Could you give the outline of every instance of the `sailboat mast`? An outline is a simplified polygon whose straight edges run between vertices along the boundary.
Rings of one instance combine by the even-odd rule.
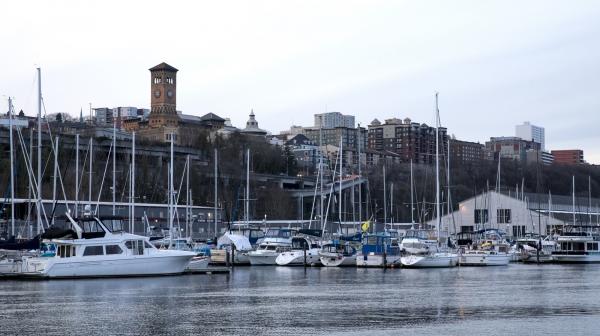
[[[38,126],[37,124],[38,132],[38,137],[37,142],[38,146],[37,159],[37,198],[38,196],[37,205],[37,233],[39,234],[42,230],[42,220],[41,216],[42,208],[42,177],[41,179],[42,171],[42,162],[41,153],[42,149],[41,128],[42,123],[41,122],[42,97],[41,84],[41,68],[37,68],[38,78]]]
[[[438,243],[440,240],[440,230],[441,222],[440,211],[441,211],[439,199],[440,190],[439,177],[439,118],[438,95],[437,91],[435,95],[436,113],[436,156],[435,154],[436,162],[436,219],[437,231]]]
[[[576,223],[575,204],[575,177],[573,174],[572,179],[572,211],[573,225],[577,224]]]
[[[250,183],[249,179],[250,161],[250,151],[248,147],[247,152],[247,157],[246,178],[246,182],[245,213],[245,224],[248,225],[249,219],[249,193]]]
[[[78,210],[79,188],[79,134],[75,134],[75,140],[76,144],[75,145],[76,149],[75,168],[75,201],[74,212],[76,217],[78,217]]]
[[[190,158],[189,153],[186,158],[186,211],[186,220],[185,224],[186,234],[189,237],[191,237],[189,228],[190,220],[189,222],[190,216],[190,186],[189,182],[190,164]]]
[[[591,176],[588,176],[588,209],[589,223],[591,226],[592,221],[591,208]]]
[[[448,145],[447,152],[447,198],[447,218],[448,216],[447,223],[448,223],[447,230],[449,236],[450,224],[451,203],[450,188],[450,139],[448,136],[447,143],[447,147]]]
[[[340,137],[340,158],[339,183],[339,193],[338,208],[338,212],[340,225],[340,229],[341,231],[342,215],[342,183],[343,163],[343,139],[344,138]]]
[[[136,151],[135,132],[132,132],[132,148],[131,169],[130,184],[131,196],[130,200],[131,204],[131,233],[134,233],[135,215],[135,204],[136,200],[135,195],[135,163]]]
[[[393,207],[393,198],[394,192],[393,194],[394,188],[394,184],[392,181],[390,188],[390,228],[393,228],[392,224],[394,223],[393,218],[394,218]]]
[[[414,195],[413,168],[413,161],[411,158],[410,163],[410,187],[411,207],[411,224],[413,224],[415,223],[414,218]]]
[[[173,178],[174,164],[174,156],[173,158],[174,150],[174,133],[170,133],[170,152],[169,183],[168,190],[169,188],[169,193],[168,197],[169,201],[169,234],[170,232],[169,248],[173,247],[172,246],[174,236],[173,231],[173,218],[174,214],[173,207],[174,209],[173,198],[174,194],[173,186],[174,182]]]
[[[383,165],[383,193],[384,198],[383,202],[384,218],[384,222],[383,220],[384,226],[384,230],[386,229],[387,225],[387,201],[386,182],[386,162],[384,158]]]
[[[54,150],[53,148],[54,154],[53,179],[53,186],[52,195],[53,209],[56,205],[56,189],[57,185],[58,165],[58,148],[59,138],[57,135],[55,138]],[[51,225],[54,225],[54,220],[55,216],[54,215],[55,211],[52,211]]]
[[[11,230],[12,236],[15,236],[15,218],[14,216],[15,206],[14,197],[15,199],[14,186],[14,155],[13,132],[13,126],[12,122],[13,116],[13,109],[12,98],[8,97],[9,111],[9,131],[10,153],[10,183],[11,205]]]
[[[361,135],[360,122],[358,125],[358,136],[357,134],[358,142],[357,146],[358,150],[358,161],[357,159],[358,167],[358,173],[359,181],[361,181],[358,188],[358,201],[359,205],[358,210],[359,214],[358,219],[360,223],[362,220],[362,186],[361,165],[361,145],[362,147]]]
[[[214,213],[214,229],[215,239],[217,236],[217,213],[218,191],[218,183],[217,185],[218,179],[218,152],[216,148],[214,150],[214,209],[213,207]]]
[[[322,230],[324,229],[323,216],[324,197],[323,192],[323,161],[322,134],[322,116],[320,116],[319,133],[319,167],[320,179],[318,182],[320,185],[320,229]]]
[[[113,161],[112,178],[112,215],[115,216],[116,214],[116,160],[116,122],[117,121],[113,120],[113,153],[112,157]]]
[[[91,209],[92,203],[92,177],[93,157],[93,137],[90,137],[89,143],[90,159],[89,169],[88,190],[88,201]]]

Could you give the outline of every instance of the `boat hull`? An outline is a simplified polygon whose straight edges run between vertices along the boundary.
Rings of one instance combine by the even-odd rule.
[[[405,256],[401,258],[401,262],[403,267],[414,268],[435,268],[454,267],[458,265],[459,259],[458,255],[449,253],[437,253],[432,255],[411,255]]]
[[[304,251],[294,250],[280,253],[276,259],[276,264],[280,266],[304,266]],[[310,249],[306,251],[306,265],[320,265],[321,263],[319,257],[319,249]]]
[[[275,252],[271,253],[260,253],[260,254],[252,252],[248,254],[248,258],[251,265],[255,266],[272,265],[277,265],[276,260],[279,254],[279,253]]]
[[[581,264],[596,263],[600,263],[600,254],[590,254],[580,255],[558,254],[552,254],[552,262],[557,263]]]
[[[195,257],[190,260],[186,268],[186,270],[202,270],[208,268],[209,262],[210,262],[210,258],[206,256],[201,256],[203,257]]]
[[[74,258],[50,258],[46,260],[36,260],[39,258],[31,258],[27,263],[27,272],[33,272],[42,277],[53,278],[101,277],[153,276],[154,275],[170,275],[183,273],[194,254],[182,251],[171,251],[128,258],[88,258],[84,257]],[[43,269],[38,271],[31,269],[32,265],[44,264]]]
[[[459,266],[503,266],[507,265],[510,261],[511,257],[509,254],[499,254],[477,253],[469,253],[463,254],[459,257]]]
[[[356,258],[356,267],[372,267],[376,268],[391,267],[395,267],[400,266],[400,255],[386,255],[384,260],[384,255],[374,254],[370,254],[366,255],[358,255]]]
[[[356,258],[356,254],[348,256],[344,256],[343,254],[339,253],[320,253],[320,261],[323,266],[328,267],[357,267]]]

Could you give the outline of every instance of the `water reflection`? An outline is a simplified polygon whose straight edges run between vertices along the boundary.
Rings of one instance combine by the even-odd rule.
[[[600,311],[600,284],[596,280],[600,274],[600,266],[524,265],[511,265],[507,267],[434,269],[399,269],[384,271],[378,269],[279,267],[238,267],[229,275],[196,275],[173,277],[17,282],[0,281],[0,320],[4,334],[39,334],[54,335],[86,333],[92,335],[123,334],[137,335],[160,334],[255,334],[260,335],[335,334],[341,331],[387,335],[400,330],[418,334],[455,333],[457,323],[487,330],[521,333],[522,323],[536,324],[536,331],[557,331],[563,326],[558,321],[570,324],[575,317],[583,323],[569,332],[587,334],[598,327]],[[538,319],[552,316],[551,324]]]

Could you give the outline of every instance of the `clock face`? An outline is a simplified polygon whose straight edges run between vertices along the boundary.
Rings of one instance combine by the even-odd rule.
[[[160,90],[156,90],[154,93],[155,97],[158,98],[159,98],[161,94]]]
[[[167,93],[168,97],[172,97],[173,95],[173,93],[170,89]]]

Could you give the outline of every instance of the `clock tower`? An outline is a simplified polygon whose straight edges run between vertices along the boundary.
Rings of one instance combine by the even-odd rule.
[[[154,128],[164,126],[177,127],[179,119],[176,109],[176,77],[177,69],[164,62],[149,69],[151,73],[151,109],[149,119],[149,127]]]

